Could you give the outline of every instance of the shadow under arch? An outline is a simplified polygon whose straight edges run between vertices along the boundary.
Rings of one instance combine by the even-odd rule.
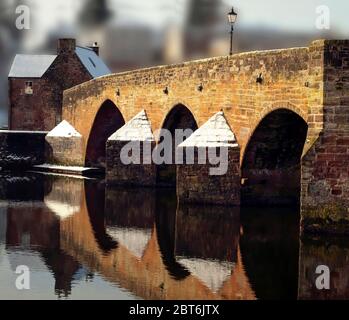
[[[293,111],[285,108],[280,108],[269,113],[262,119],[249,140],[242,162],[242,177],[243,181],[242,194],[242,203],[245,205],[299,205],[300,197],[301,158],[307,135],[308,129],[308,125],[302,117]]]
[[[103,168],[105,167],[106,145],[107,139],[116,131],[122,127],[126,123],[121,113],[115,104],[110,100],[106,100],[101,106],[98,111],[94,120],[90,133],[87,144],[85,163],[86,167],[94,167]]]
[[[162,186],[173,187],[176,185],[176,174],[175,155],[177,144],[176,146],[175,132],[180,129],[184,130],[189,129],[193,132],[198,129],[198,125],[193,114],[189,109],[189,108],[182,104],[177,104],[170,110],[162,124],[162,130],[167,130],[171,133],[172,139],[172,165],[167,164],[159,165],[157,168],[157,181],[158,185]],[[163,138],[157,142],[162,143],[163,142]]]

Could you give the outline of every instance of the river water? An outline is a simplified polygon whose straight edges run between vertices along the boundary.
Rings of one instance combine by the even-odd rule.
[[[349,258],[348,239],[313,238],[300,240],[299,229],[300,214],[298,209],[272,208],[237,208],[184,206],[177,203],[174,189],[123,189],[107,187],[103,181],[34,173],[30,174],[3,174],[0,178],[0,299],[226,299],[230,300],[249,299],[349,299]],[[315,285],[317,276],[315,270],[318,265],[327,265],[331,271],[331,290],[318,290]],[[30,289],[18,290],[18,278],[25,275]],[[20,266],[25,266],[28,272],[24,275]]]

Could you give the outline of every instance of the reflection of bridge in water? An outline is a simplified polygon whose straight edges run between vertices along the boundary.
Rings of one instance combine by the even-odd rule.
[[[219,230],[216,222],[209,230],[201,220],[193,215],[191,219],[195,226],[196,243],[191,241],[192,233],[186,226],[188,222],[183,219],[184,212],[179,210],[176,217],[176,212],[171,211],[171,207],[156,203],[156,193],[151,190],[132,190],[128,192],[113,189],[107,191],[105,212],[107,225],[104,230],[94,228],[90,221],[96,221],[95,226],[102,226],[103,221],[99,205],[88,200],[82,202],[80,210],[72,217],[61,222],[61,245],[63,250],[94,271],[97,271],[110,281],[118,284],[140,297],[147,299],[255,299],[254,294],[245,273],[238,244],[239,230],[233,225],[239,220],[233,219],[226,222],[226,230]],[[214,243],[223,248],[222,252],[217,252],[214,247]],[[157,217],[157,209],[160,205],[163,216]],[[218,240],[212,242],[212,236],[218,236]],[[205,238],[201,231],[208,231]],[[86,186],[86,192],[88,195],[90,186]],[[176,258],[177,250],[180,254],[180,258]],[[98,197],[93,198],[98,201]],[[177,228],[175,224],[177,219]]]
[[[121,287],[138,297],[146,299],[251,299],[273,297],[268,286],[284,286],[296,294],[296,288],[292,285],[297,277],[285,267],[297,269],[298,248],[292,249],[296,257],[283,260],[276,248],[287,257],[291,241],[281,245],[282,241],[277,240],[277,248],[272,242],[278,232],[286,238],[284,230],[276,231],[286,218],[282,218],[268,229],[273,231],[268,236],[258,230],[262,226],[257,223],[244,224],[244,231],[241,226],[239,209],[233,208],[182,206],[177,207],[177,200],[170,191],[146,189],[106,189],[102,182],[67,178],[34,176],[25,183],[20,179],[23,189],[21,199],[13,197],[15,181],[1,183],[1,198],[7,198],[2,207],[7,208],[7,223],[6,241],[7,247],[35,248],[55,277],[57,294],[70,295],[73,280],[83,273],[98,273],[109,282]],[[303,243],[300,263],[299,298],[307,298],[316,296],[309,271],[321,249],[312,243],[311,248]],[[332,260],[329,256],[327,262],[344,271],[343,259]],[[35,192],[36,197],[30,196],[30,191],[39,186],[42,193]],[[277,279],[277,267],[285,273]],[[16,256],[12,254],[12,263],[14,268],[17,262]],[[341,284],[341,295],[345,295],[345,285]],[[272,255],[278,256],[276,265]],[[278,291],[277,296],[283,296]]]

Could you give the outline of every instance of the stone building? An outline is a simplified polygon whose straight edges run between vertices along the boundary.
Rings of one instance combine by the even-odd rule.
[[[9,129],[14,130],[22,130],[49,131],[62,121],[62,105],[63,91],[77,85],[90,80],[110,73],[109,69],[99,56],[99,49],[96,44],[92,47],[84,47],[76,46],[76,39],[58,39],[57,55],[25,55],[19,54],[15,56],[8,78],[9,82]]]

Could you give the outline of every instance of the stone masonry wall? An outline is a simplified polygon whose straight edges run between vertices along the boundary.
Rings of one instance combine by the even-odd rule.
[[[56,122],[57,110],[57,104],[54,98],[53,91],[58,90],[56,86],[45,78],[40,79],[9,79],[9,98],[10,102],[9,117],[9,128],[12,130],[51,130]],[[25,84],[28,80],[33,82],[33,95],[29,95],[25,94]]]
[[[106,159],[107,163],[106,178],[108,185],[138,186],[145,186],[149,187],[156,186],[156,164],[135,164],[126,165],[121,162],[120,155],[122,148],[130,141],[118,141],[112,140],[107,142],[107,155]],[[145,143],[150,145],[148,149],[153,150],[155,146],[155,142],[138,142],[133,141],[132,143],[140,143],[140,156],[142,160],[143,158],[144,151],[143,144]],[[151,154],[149,157],[149,162],[151,163]]]
[[[302,166],[302,226],[305,231],[316,232],[343,233],[349,233],[349,107],[349,41],[324,41],[324,84],[323,99],[324,127],[323,131],[303,159]]]
[[[82,154],[84,144],[82,138],[83,137],[51,137],[47,136],[46,139],[45,155],[46,159],[46,163],[61,165],[75,166],[79,166],[83,161]]]
[[[63,118],[70,123],[88,140],[94,120],[99,109],[106,100],[111,100],[121,112],[127,122],[142,109],[146,110],[154,132],[162,127],[168,113],[178,104],[183,104],[191,111],[199,127],[218,111],[223,110],[229,123],[234,129],[238,142],[241,147],[241,158],[243,157],[245,148],[251,136],[263,117],[273,110],[280,108],[287,108],[299,114],[309,125],[311,136],[317,136],[323,127],[321,101],[322,93],[318,90],[321,82],[315,65],[321,67],[321,48],[315,43],[308,48],[297,48],[236,54],[230,57],[221,57],[189,62],[177,65],[157,67],[110,75],[93,80],[65,91],[63,105]],[[261,73],[264,83],[258,84],[256,80]],[[202,83],[202,91],[198,89]]]
[[[48,132],[26,132],[4,131],[0,131],[0,168],[5,169],[26,169],[33,165],[42,164],[45,160],[45,137]]]
[[[83,66],[75,52],[68,52],[58,56],[51,66],[46,72],[41,79],[25,78],[9,78],[9,100],[10,104],[9,127],[12,130],[31,130],[35,131],[40,130],[48,131],[54,128],[62,119],[62,107],[63,91],[67,89],[87,81],[93,78]],[[25,94],[25,84],[28,80],[33,82],[33,94],[29,95]]]
[[[228,170],[226,175],[210,175],[210,170],[213,166],[208,163],[205,165],[198,165],[198,148],[195,147],[194,165],[183,165],[177,166],[177,194],[179,201],[187,203],[229,205],[236,206],[240,205],[240,198],[241,178],[239,160],[240,156],[240,152],[239,148],[228,148]]]

